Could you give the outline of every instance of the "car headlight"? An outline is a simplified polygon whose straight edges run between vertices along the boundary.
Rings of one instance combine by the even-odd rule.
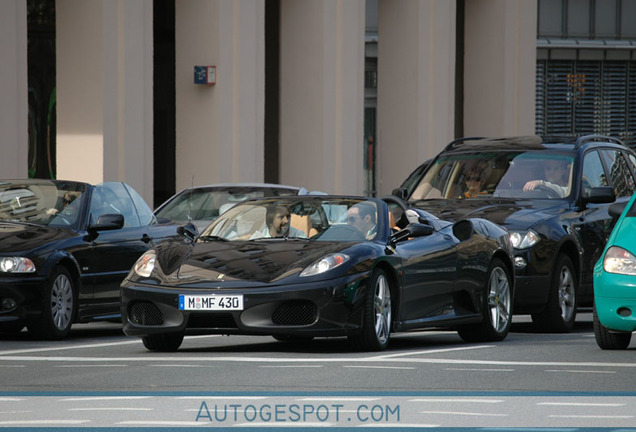
[[[344,263],[350,258],[347,254],[338,253],[327,256],[316,262],[311,265],[301,272],[300,277],[308,276],[317,275],[333,269],[339,266]]]
[[[607,251],[604,258],[603,265],[604,270],[609,273],[614,273],[628,275],[636,275],[636,258],[633,254],[622,248],[615,246],[611,246]]]
[[[7,273],[34,273],[36,270],[34,263],[30,259],[22,257],[4,257],[0,259],[0,271]]]
[[[525,232],[510,232],[510,240],[513,247],[517,249],[524,249],[529,248],[537,244],[540,240],[539,235],[535,231],[529,230]]]
[[[156,253],[152,250],[146,252],[138,259],[133,268],[134,272],[139,276],[144,277],[150,277],[155,267],[156,263]]]

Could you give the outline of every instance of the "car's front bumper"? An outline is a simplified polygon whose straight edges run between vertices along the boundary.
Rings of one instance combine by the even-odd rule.
[[[0,277],[0,330],[3,323],[11,323],[22,322],[26,324],[29,321],[37,318],[41,314],[40,287],[46,280],[42,277],[27,275],[20,275],[17,277]]]
[[[184,289],[136,283],[125,280],[121,287],[123,328],[125,334],[133,336],[145,336],[178,332],[217,334],[250,334],[312,336],[340,336],[354,334],[359,331],[362,321],[362,308],[366,278],[359,276],[300,284],[240,289]],[[244,306],[242,311],[215,311],[179,310],[179,294],[200,295],[225,294],[242,294]]]
[[[616,274],[610,274],[604,271],[595,275],[594,282],[594,299],[597,315],[601,324],[609,330],[630,332],[636,330],[636,276],[631,276]]]

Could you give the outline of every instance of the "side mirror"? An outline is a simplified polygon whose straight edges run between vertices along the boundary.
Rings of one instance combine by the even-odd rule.
[[[408,192],[406,188],[397,188],[393,190],[391,194],[405,201],[408,197]]]
[[[460,220],[454,224],[452,228],[454,236],[461,241],[464,241],[470,239],[474,233],[474,229],[472,223],[468,220]]]
[[[434,232],[434,228],[428,225],[416,223],[411,223],[405,228],[399,231],[391,236],[391,242],[395,243],[411,238],[429,236]]]
[[[616,198],[613,187],[609,186],[604,186],[600,187],[595,187],[591,188],[589,193],[584,198],[584,203],[601,204],[610,203],[615,202]]]
[[[121,214],[103,214],[98,217],[97,222],[89,226],[87,230],[96,231],[106,231],[115,230],[123,228],[124,224],[124,216]]]
[[[190,241],[194,241],[198,235],[198,231],[196,227],[192,222],[188,222],[187,224],[178,226],[177,229],[177,233],[185,238]]]
[[[621,215],[623,212],[627,204],[627,202],[620,202],[609,205],[608,212],[613,218],[618,219]]]

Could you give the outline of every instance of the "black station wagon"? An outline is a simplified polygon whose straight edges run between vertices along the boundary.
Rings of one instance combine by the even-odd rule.
[[[593,300],[593,268],[602,251],[616,220],[608,213],[609,203],[627,201],[635,191],[636,154],[615,137],[589,135],[576,138],[542,138],[537,136],[502,138],[465,138],[451,142],[433,161],[415,188],[408,195],[402,190],[393,191],[396,195],[404,194],[409,203],[448,220],[479,217],[491,220],[507,228],[514,248],[516,288],[514,308],[515,314],[531,314],[535,326],[545,332],[566,332],[573,328],[578,307],[591,307]]]

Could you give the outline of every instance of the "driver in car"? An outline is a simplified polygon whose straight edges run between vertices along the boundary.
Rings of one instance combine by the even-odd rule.
[[[545,180],[532,180],[527,182],[523,187],[523,191],[527,192],[542,187],[554,191],[561,199],[569,194],[568,179],[568,168],[569,164],[556,160],[547,160],[543,165]]]
[[[375,207],[371,204],[362,202],[350,207],[347,212],[347,224],[355,228],[363,234],[367,240],[374,239],[376,232],[376,222],[375,224],[376,214]]]

